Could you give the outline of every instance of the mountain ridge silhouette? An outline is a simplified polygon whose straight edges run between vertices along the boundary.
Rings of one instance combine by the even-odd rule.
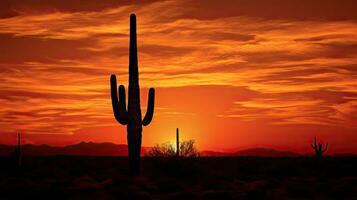
[[[243,150],[235,151],[218,152],[216,151],[202,151],[201,154],[207,156],[253,156],[272,157],[295,157],[304,155],[302,154],[301,154],[289,151],[283,151],[270,148],[248,148]]]
[[[128,156],[128,150],[126,144],[117,144],[109,142],[98,143],[90,142],[80,142],[80,143],[63,146],[52,146],[45,144],[22,144],[23,151],[25,156],[49,156],[62,155],[85,156]],[[244,156],[250,156],[273,157],[292,157],[307,156],[311,157],[315,155],[313,153],[303,154],[298,153],[290,151],[284,151],[271,148],[248,148],[243,150],[235,151],[218,151],[206,150],[200,151],[200,156],[221,156],[225,157]],[[7,156],[11,154],[16,147],[13,145],[0,144],[0,156]],[[350,153],[339,153],[330,155],[331,156],[349,157],[353,157],[357,156],[356,154]],[[152,147],[142,147],[142,155],[149,151]]]
[[[89,142],[80,142],[80,143],[63,146],[52,146],[45,144],[36,145],[32,144],[26,144],[22,145],[23,150],[25,157],[26,155],[33,156],[45,156],[62,155],[85,156],[128,156],[128,150],[126,144],[116,144],[108,142],[99,143]],[[9,145],[0,144],[0,156],[5,156],[9,154],[13,151],[14,147],[15,146]],[[143,147],[142,153],[146,153],[149,148],[147,147]]]

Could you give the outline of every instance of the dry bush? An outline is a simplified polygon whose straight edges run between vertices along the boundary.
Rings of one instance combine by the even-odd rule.
[[[146,156],[151,157],[172,157],[176,154],[174,146],[169,143],[165,143],[160,145],[157,144],[149,150],[146,154]]]
[[[176,155],[176,150],[174,145],[169,143],[163,143],[165,144],[157,145],[156,145],[150,149],[146,156],[151,157],[175,157]],[[196,147],[195,145],[195,141],[193,140],[189,140],[187,141],[182,141],[180,144],[180,157],[197,157],[199,156],[199,152]]]
[[[183,157],[197,157],[199,156],[199,152],[196,147],[195,145],[195,141],[193,140],[189,140],[187,141],[183,141],[180,145],[180,156]]]

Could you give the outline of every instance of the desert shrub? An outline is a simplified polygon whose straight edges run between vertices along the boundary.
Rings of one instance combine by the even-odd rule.
[[[146,155],[146,156],[153,157],[172,157],[176,156],[176,150],[173,144],[167,143],[163,143],[165,144],[158,145],[158,144],[151,148],[147,154]],[[193,140],[189,140],[187,141],[182,141],[180,144],[180,157],[197,157],[199,156],[199,152],[196,147],[195,145],[195,141]]]
[[[149,150],[146,154],[146,156],[151,157],[172,157],[176,155],[175,148],[169,143],[165,143],[160,145],[158,144],[157,144]]]
[[[183,141],[180,145],[180,156],[183,157],[197,157],[199,156],[199,152],[196,147],[195,145],[195,141],[193,140],[189,140],[187,141]]]

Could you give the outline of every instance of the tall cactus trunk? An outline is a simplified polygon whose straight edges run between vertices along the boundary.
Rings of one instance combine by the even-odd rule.
[[[176,157],[179,158],[180,156],[180,151],[179,136],[179,128],[177,128],[176,131]]]
[[[128,106],[126,109],[125,88],[123,85],[120,85],[117,92],[117,84],[115,75],[111,75],[111,91],[112,105],[115,118],[119,123],[123,125],[127,125],[127,138],[129,159],[129,163],[131,171],[133,175],[138,175],[140,172],[140,156],[142,136],[142,125],[147,126],[151,121],[153,116],[154,110],[154,104],[155,90],[151,87],[149,91],[147,110],[146,114],[143,120],[142,119],[141,109],[140,104],[140,91],[139,82],[138,63],[136,29],[136,17],[134,13],[130,17],[130,36],[129,59],[129,79]]]
[[[20,133],[18,133],[17,142],[17,146],[15,150],[15,154],[16,166],[17,168],[21,168],[22,160],[22,155],[21,142],[21,138]]]
[[[128,105],[128,115],[132,117],[132,119],[128,121],[127,130],[127,137],[130,162],[130,166],[134,174],[139,174],[140,166],[140,154],[142,135],[141,115],[140,100],[139,78],[138,69],[137,44],[136,25],[136,19],[135,15],[130,15],[130,36],[129,59],[129,82]]]

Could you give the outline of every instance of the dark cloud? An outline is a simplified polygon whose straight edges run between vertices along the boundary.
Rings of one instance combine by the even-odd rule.
[[[350,97],[351,98],[357,98],[357,91],[355,92],[349,92],[332,90],[332,88],[328,89],[329,88],[325,89],[321,89],[316,91],[306,91],[302,93],[300,93],[299,97],[310,97],[310,98],[323,100],[331,104],[340,104],[345,103],[351,101]],[[289,94],[286,94],[290,96],[294,94],[288,93]]]
[[[283,71],[273,72],[269,74],[259,78],[258,81],[264,82],[275,81],[287,81],[291,84],[299,84],[312,83],[325,82],[334,81],[333,77],[311,78],[309,78],[310,76],[328,73],[334,74],[338,75],[338,67],[334,67],[334,66],[322,68],[312,64],[305,64],[301,65],[279,66],[275,66],[275,68],[290,68],[294,67],[298,69],[294,69]],[[303,66],[302,68],[300,67]]]
[[[191,112],[200,114],[204,113],[209,116],[213,116],[223,111],[228,109],[232,106],[232,102],[239,100],[247,100],[258,97],[261,93],[251,90],[246,87],[220,86],[205,85],[200,86],[190,86],[180,87],[160,88],[156,88],[157,93],[160,94],[157,100],[161,107],[166,107],[171,108],[178,111],[183,112]],[[177,99],[179,99],[182,101],[173,101],[171,100],[173,96]]]
[[[175,15],[169,17],[172,18],[183,18],[212,19],[239,16],[255,17],[269,19],[283,19],[306,20],[357,20],[357,12],[355,12],[357,6],[357,2],[353,0],[288,0],[226,0],[223,2],[220,0],[189,0],[180,2],[185,9]],[[84,2],[81,0],[49,0],[45,1],[31,0],[24,0],[20,1],[12,0],[2,0],[0,6],[0,17],[4,18],[11,17],[24,13],[70,12],[95,11],[123,6],[130,5],[138,8],[142,8],[159,0],[132,1],[126,0],[122,1],[118,0],[89,0]],[[161,19],[164,21],[167,19]]]
[[[83,59],[87,58],[93,54],[87,50],[80,49],[84,47],[89,47],[94,41],[89,39],[81,40],[50,39],[46,38],[42,38],[35,36],[15,36],[11,34],[0,34],[0,61],[2,64],[7,63],[39,62],[47,62],[51,63],[57,60],[62,59],[70,60],[68,59]]]
[[[298,53],[285,50],[273,50],[269,51],[262,51],[246,52],[242,52],[238,53],[244,58],[244,60],[250,63],[261,63],[259,64],[265,63],[269,63],[271,64],[276,62],[287,61],[300,61],[312,59],[317,57],[317,55],[314,55],[313,50],[310,50],[313,52],[308,52]]]
[[[295,39],[296,42],[319,42],[327,40],[332,39],[347,38],[352,36],[353,35],[341,34],[329,34],[327,35],[323,35],[312,37],[308,37]]]
[[[106,69],[98,68],[85,67],[65,66],[43,66],[45,67],[41,67],[41,69],[36,71],[41,71],[53,73],[73,73],[91,75],[96,76],[108,74],[110,73],[110,71]]]
[[[151,56],[155,57],[159,57],[162,59],[164,59],[166,57],[182,56],[183,55],[188,54],[196,48],[186,47],[177,47],[154,44],[150,44],[144,45],[146,44],[142,45],[138,45],[140,46],[138,48],[141,53],[149,54]]]
[[[186,3],[187,8],[181,17],[204,19],[214,19],[226,17],[242,16],[263,18],[268,19],[282,19],[305,20],[357,20],[357,2],[353,0],[288,0],[227,0],[223,1],[219,0],[191,0]]]
[[[357,92],[348,92],[344,91],[332,90],[332,88],[322,88],[324,89],[320,89],[309,91],[301,91],[287,92],[277,93],[267,94],[263,94],[258,97],[263,98],[270,98],[279,100],[284,99],[284,101],[302,100],[320,100],[324,102],[326,107],[326,105],[336,105],[346,103],[352,100],[349,98],[357,98]],[[322,109],[320,108],[316,108],[316,110]]]
[[[73,73],[78,73],[94,75],[106,74],[110,73],[106,69],[101,67],[93,68],[94,67],[82,65],[78,67],[78,62],[88,63],[85,65],[94,64],[92,63],[88,62],[96,57],[119,58],[128,54],[128,47],[115,47],[108,49],[100,50],[94,50],[92,49],[101,37],[113,37],[110,35],[78,39],[74,40],[64,39],[57,39],[43,38],[36,36],[15,36],[11,34],[0,34],[0,64],[1,62],[0,73],[11,73],[17,71],[27,71],[32,70],[46,72],[60,73],[64,72]],[[27,62],[42,64],[40,66],[28,66],[22,65]]]
[[[281,51],[262,51],[248,52],[243,52],[238,53],[243,56],[246,61],[250,63],[271,63],[285,61],[290,61],[288,62],[296,61],[300,61],[309,60],[317,58],[327,58],[331,59],[338,58],[357,58],[357,42],[353,41],[349,42],[348,40],[343,42],[338,42],[322,43],[314,42],[310,43],[315,47],[311,47],[303,52]]]
[[[84,2],[83,0],[48,0],[44,1],[32,0],[23,0],[19,1],[15,0],[2,0],[0,6],[0,18],[7,18],[16,16],[22,13],[33,14],[39,13],[62,12],[84,12],[88,11],[90,12],[113,8],[123,6],[129,5],[144,6],[151,3],[158,1],[159,0],[153,0],[137,1],[135,2],[127,0],[89,0]]]
[[[226,32],[217,32],[219,31],[215,32],[203,33],[201,37],[207,37],[213,40],[219,40],[217,41],[224,40],[241,41],[243,42],[250,41],[255,39],[255,35],[245,34],[241,34]]]
[[[355,78],[357,78],[357,63],[355,64],[344,65],[334,66],[337,67],[339,69],[343,70],[351,76]]]
[[[356,58],[357,56],[357,41],[354,41],[350,42],[346,41],[345,42],[341,42],[321,43],[314,43],[320,45],[323,49],[321,50],[320,55],[321,57],[334,58],[349,58],[353,57]]]
[[[169,75],[165,77],[168,78],[173,75],[182,75],[198,73],[206,74],[207,73],[213,73],[222,72],[220,73],[229,72],[233,73],[240,70],[244,67],[245,68],[250,67],[239,62],[236,63],[230,64],[224,64],[212,65],[207,67],[205,66],[201,68],[193,69],[186,69],[171,71],[163,71],[159,72],[155,71],[146,71],[145,73],[152,74],[156,74]],[[174,78],[174,77],[170,77],[172,78]]]
[[[72,93],[52,92],[44,91],[39,92],[35,91],[23,90],[11,90],[1,89],[0,92],[0,98],[2,99],[6,99],[12,101],[20,100],[18,101],[29,99],[29,98],[34,99],[34,98],[41,99],[69,99],[73,100],[78,99],[76,100],[81,100],[84,98],[94,99],[95,98],[106,98],[107,96],[104,92],[104,90],[102,94],[88,94],[82,93],[78,94]]]
[[[18,15],[18,13],[17,12],[13,10],[12,5],[12,3],[15,1],[11,1],[3,0],[5,1],[1,1],[0,6],[0,19],[3,18],[8,18],[13,17]]]

